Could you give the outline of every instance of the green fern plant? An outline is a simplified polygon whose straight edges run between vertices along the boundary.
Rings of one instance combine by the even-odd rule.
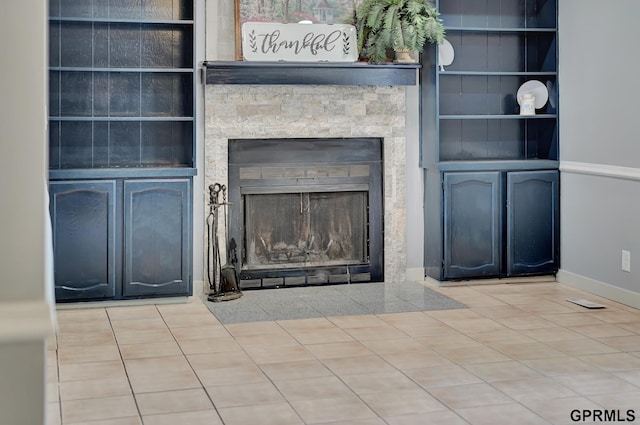
[[[431,43],[441,43],[444,39],[445,31],[437,9],[427,0],[364,0],[357,9],[356,24],[358,35],[358,48],[361,55],[375,62],[385,61],[387,48],[399,51],[421,51],[427,41]]]

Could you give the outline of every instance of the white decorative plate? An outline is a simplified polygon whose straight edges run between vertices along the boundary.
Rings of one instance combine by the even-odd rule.
[[[541,82],[537,80],[529,80],[521,85],[517,92],[517,98],[518,104],[521,104],[523,95],[526,93],[531,93],[534,97],[534,105],[536,109],[540,109],[547,103],[548,99],[548,91],[546,85]]]
[[[440,70],[444,72],[444,66],[448,66],[454,61],[455,53],[452,45],[446,39],[438,45],[438,61],[440,66]]]

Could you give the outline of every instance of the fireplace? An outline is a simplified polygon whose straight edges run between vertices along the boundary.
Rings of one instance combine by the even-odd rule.
[[[228,224],[244,259],[244,279],[243,284],[265,287],[300,284],[352,282],[372,280],[402,281],[406,278],[407,214],[406,138],[405,133],[405,87],[400,85],[319,85],[223,83],[219,84],[207,82],[205,93],[204,188],[219,181],[231,190],[242,185],[242,193],[235,192],[229,212],[234,218]],[[301,229],[295,234],[281,233],[260,239],[260,227],[266,225],[259,216],[245,216],[246,202],[258,205],[259,210],[289,203],[292,228]],[[275,144],[296,140],[307,141],[299,154],[308,156],[300,166],[289,161],[290,153],[281,153],[270,159],[268,164],[260,164]],[[316,220],[314,208],[335,208],[341,203],[350,203],[349,210],[353,215],[347,221],[323,223]],[[353,250],[332,234],[358,221],[355,211],[364,211],[363,202],[368,210],[366,227],[360,227],[364,235],[354,233],[348,242],[354,245]],[[264,149],[245,160],[242,172],[234,163],[238,149],[252,150],[251,145],[262,145]],[[255,250],[248,258],[237,229],[248,219],[252,227],[248,247]],[[326,264],[312,273],[317,257],[326,249],[340,265]],[[350,147],[330,158],[332,148],[323,153],[321,148],[334,144]],[[375,155],[362,156],[376,139]],[[352,163],[347,165],[339,160],[345,155],[362,155],[349,159]],[[283,196],[276,203],[269,195]],[[355,193],[355,197],[348,199],[339,198]],[[381,212],[373,214],[371,208],[380,208]],[[249,65],[242,61],[239,66],[243,69]],[[205,205],[203,221],[209,211]],[[304,275],[295,274],[305,267]],[[296,210],[298,215],[295,222],[292,216]],[[242,209],[241,218],[234,216]],[[370,191],[375,186],[381,190]],[[258,72],[255,78],[264,76]]]
[[[285,139],[242,139],[229,141],[229,198],[234,206],[230,209],[229,236],[239,242],[240,276],[241,288],[381,281],[383,277],[382,174],[382,141],[378,138],[333,138],[311,139],[289,138]]]

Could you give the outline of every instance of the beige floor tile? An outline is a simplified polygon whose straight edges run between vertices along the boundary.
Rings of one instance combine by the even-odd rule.
[[[220,322],[209,311],[199,313],[180,315],[165,315],[162,317],[171,330],[182,328],[190,328],[204,326],[221,326]]]
[[[575,356],[595,354],[600,354],[618,352],[618,350],[608,345],[589,338],[580,339],[565,341],[552,341],[545,343],[550,347],[555,349],[568,355]]]
[[[441,356],[454,363],[461,365],[483,363],[508,361],[512,359],[492,348],[483,346],[470,346],[472,347],[449,348],[434,348]]]
[[[155,305],[145,305],[141,306],[128,306],[110,307],[106,309],[110,320],[113,322],[121,320],[134,320],[156,318],[160,318],[160,315]]]
[[[63,424],[74,424],[79,422],[83,422],[130,417],[137,417],[138,413],[133,396],[121,396],[117,397],[105,397],[94,399],[72,400],[61,403],[62,416]]]
[[[110,328],[106,330],[101,330],[86,332],[77,332],[63,333],[58,336],[58,348],[66,348],[75,346],[98,345],[110,345],[115,344],[116,341],[113,333]]]
[[[142,421],[141,421],[140,417],[136,416],[137,417],[131,417],[108,419],[104,420],[84,422],[72,424],[74,425],[142,425]]]
[[[408,335],[397,328],[390,325],[384,326],[367,327],[351,328],[346,328],[345,331],[355,339],[360,341],[373,340],[388,340],[406,337]]]
[[[138,344],[124,344],[120,345],[120,350],[122,357],[124,360],[152,357],[174,356],[183,354],[179,346],[175,341],[166,341],[164,342],[158,342]]]
[[[616,337],[598,338],[598,341],[603,343],[620,351],[629,352],[633,352],[640,351],[640,336],[626,336],[622,337]]]
[[[435,323],[438,321],[432,317],[428,316],[422,312],[404,312],[400,313],[392,313],[378,314],[377,317],[386,322],[394,326],[403,325],[414,325],[428,323]]]
[[[186,412],[157,415],[144,416],[144,425],[194,425],[223,425],[223,423],[215,410],[202,410],[200,411]]]
[[[293,379],[311,378],[325,376],[331,376],[332,372],[320,362],[316,360],[307,360],[305,361],[284,362],[263,364],[260,367],[265,374],[273,381],[277,381]]]
[[[470,320],[484,319],[484,317],[470,309],[466,309],[462,309],[440,310],[430,311],[426,311],[425,314],[430,317],[434,318],[447,324],[449,321]]]
[[[212,353],[189,355],[186,356],[189,363],[193,369],[197,372],[201,370],[242,366],[251,366],[255,364],[247,354],[241,351],[237,352],[229,352],[228,354]]]
[[[303,319],[287,320],[277,321],[276,323],[284,329],[289,331],[315,330],[336,328],[336,325],[327,319],[325,318],[311,318],[307,319]]]
[[[405,334],[412,337],[424,337],[429,336],[434,337],[438,337],[442,335],[453,334],[459,334],[459,331],[439,321],[435,321],[431,322],[420,322],[413,324],[405,323],[393,325]]]
[[[225,326],[231,335],[236,336],[256,335],[271,334],[279,334],[286,333],[284,329],[276,322],[251,322],[245,323],[229,324]]]
[[[488,382],[541,377],[539,373],[517,361],[509,361],[507,362],[498,362],[466,365],[465,368],[485,381]]]
[[[361,341],[362,344],[378,355],[400,353],[408,351],[420,351],[430,347],[426,347],[423,341],[416,338],[403,337],[390,340],[373,340]]]
[[[551,328],[548,328],[525,330],[520,331],[521,335],[528,337],[540,342],[563,341],[585,338],[585,336],[567,328],[561,327],[555,327]]]
[[[555,323],[560,326],[575,326],[596,324],[600,324],[604,323],[604,322],[596,318],[585,313],[581,313],[571,312],[573,313],[553,314],[542,314],[541,317],[546,320]]]
[[[356,341],[351,342],[344,342],[306,345],[305,348],[316,357],[321,360],[325,359],[343,357],[369,355],[373,352],[360,342]]]
[[[573,420],[571,415],[574,410],[583,411],[593,411],[603,407],[584,397],[570,397],[568,398],[546,399],[537,398],[524,400],[523,402],[529,409],[550,422],[555,425],[573,425],[577,423],[581,423],[581,419]]]
[[[636,334],[640,334],[640,321],[637,321],[633,322],[626,322],[616,323],[616,326],[620,327],[620,328],[628,330]]]
[[[504,354],[514,359],[519,360],[535,359],[555,357],[561,357],[565,355],[562,352],[554,349],[542,343],[525,343],[523,344],[494,344],[492,347]]]
[[[413,339],[428,348],[432,349],[439,348],[443,349],[476,346],[480,346],[481,343],[470,337],[461,333],[457,333],[453,334],[438,335],[437,337],[432,336],[416,337]]]
[[[158,330],[167,329],[167,326],[164,320],[158,315],[157,317],[149,318],[145,318],[129,320],[116,320],[112,321],[112,326],[114,331],[117,336],[120,331],[139,331]]]
[[[612,371],[634,370],[640,370],[640,359],[627,353],[613,353],[609,354],[592,355],[584,356],[579,356],[578,358],[605,371],[614,372]]]
[[[197,374],[200,380],[205,387],[235,385],[258,383],[263,383],[269,381],[258,367],[253,365],[213,369],[207,369],[198,371]]]
[[[592,338],[628,336],[634,335],[634,332],[630,331],[614,325],[610,324],[596,324],[592,325],[585,325],[575,326],[568,328],[581,334]]]
[[[420,389],[411,389],[407,390],[400,390],[389,392],[385,391],[381,392],[371,393],[364,394],[360,396],[365,403],[380,416],[384,417],[405,415],[409,414],[438,411],[447,409],[441,403],[424,390]]]
[[[385,373],[394,372],[396,369],[380,357],[376,355],[369,355],[367,356],[362,356],[346,357],[331,359],[327,359],[323,361],[324,365],[330,369],[334,373],[339,376],[355,374],[376,373]]]
[[[237,343],[244,347],[255,346],[267,346],[271,347],[278,346],[282,347],[287,346],[296,346],[300,344],[291,336],[283,331],[283,333],[278,333],[258,335],[244,335],[234,336]]]
[[[58,349],[58,360],[60,365],[74,363],[84,363],[106,361],[120,360],[120,354],[117,346],[114,342],[113,344],[107,344],[87,346],[83,345],[79,346],[63,347]]]
[[[401,370],[438,366],[449,366],[453,363],[445,357],[434,350],[424,348],[420,350],[414,350],[402,352],[397,352],[380,355],[384,360],[396,368]]]
[[[455,410],[464,408],[484,406],[513,403],[513,399],[489,385],[484,383],[476,384],[445,387],[430,388],[429,393],[450,408]]]
[[[367,419],[358,419],[348,420],[342,421],[342,420],[329,423],[321,424],[324,425],[388,425],[382,419],[378,418],[369,418]]]
[[[628,410],[632,410],[636,421],[639,415],[638,408],[640,404],[640,390],[630,392],[626,392],[622,389],[613,393],[588,396],[591,400],[597,403],[604,408],[610,410],[620,410],[619,414],[622,420],[616,422],[625,422],[625,419],[631,419],[627,412]]]
[[[593,317],[608,323],[617,323],[636,322],[640,322],[640,313],[636,312],[625,311],[617,310],[610,310],[604,309],[599,311],[593,311],[587,314]]]
[[[221,337],[183,340],[178,342],[179,346],[186,355],[213,353],[238,352],[243,350],[233,337],[227,336],[223,336]]]
[[[510,418],[508,420],[519,425],[549,425],[549,422],[528,409],[518,404],[506,404],[502,405],[486,406],[460,409],[456,412],[472,425],[496,425],[496,418]]]
[[[581,374],[599,371],[596,367],[573,357],[565,356],[567,357],[558,357],[543,359],[523,360],[522,363],[546,376],[558,376],[576,374]]]
[[[465,319],[455,320],[450,320],[446,322],[447,325],[458,331],[466,334],[488,332],[498,332],[509,328],[492,319],[484,318],[480,318],[476,319],[470,320]]]
[[[491,332],[469,333],[468,336],[481,343],[489,346],[507,344],[511,344],[532,343],[537,341],[528,336],[524,335],[524,333],[529,331],[518,331],[506,328],[502,330]]]
[[[425,388],[474,384],[483,382],[480,378],[462,367],[453,365],[453,366],[434,367],[413,369],[408,369],[403,371],[406,375],[421,386]]]
[[[468,425],[468,423],[458,415],[452,411],[446,410],[447,411],[425,412],[383,418],[390,425],[420,425],[431,424],[454,425]]]
[[[497,305],[499,306],[485,307],[479,307],[471,308],[472,311],[478,314],[487,318],[493,319],[506,318],[511,318],[525,316],[529,316],[529,313],[524,311],[516,306],[508,305]]]
[[[60,399],[64,402],[70,400],[75,400],[108,397],[132,395],[128,380],[123,377],[112,378],[107,376],[102,378],[87,380],[62,382],[60,385]]]
[[[639,388],[620,378],[612,374],[604,372],[593,373],[578,375],[562,376],[554,378],[559,382],[581,395],[588,396],[602,394],[607,394],[639,391]]]
[[[116,332],[115,334],[118,344],[126,344],[147,343],[167,341],[173,341],[174,337],[166,326],[165,328],[151,329],[146,330],[124,329]]]
[[[46,392],[46,401],[49,403],[59,402],[60,400],[60,383],[56,381],[57,382],[51,382],[47,381],[45,390]]]
[[[193,299],[195,300],[186,303],[164,304],[156,305],[157,309],[163,317],[174,316],[180,316],[185,315],[206,313],[211,314],[209,310],[206,305],[199,300]]]
[[[324,398],[328,398],[349,397],[353,395],[352,390],[339,379],[334,376],[318,377],[301,379],[285,380],[279,381],[275,383],[278,389],[288,401],[302,400]]]
[[[80,323],[97,322],[108,323],[109,318],[108,317],[105,308],[68,309],[61,308],[58,306],[56,313],[56,318],[59,325],[70,323]]]
[[[516,379],[491,383],[495,388],[506,394],[513,399],[519,401],[538,399],[542,399],[551,400],[560,398],[575,397],[579,395],[553,378],[545,377],[531,377],[533,378]]]
[[[95,362],[82,363],[60,364],[60,382],[82,380],[99,379],[104,377],[119,378],[126,378],[124,366],[121,360],[115,360],[117,361]]]
[[[276,387],[271,382],[259,382],[261,383],[241,384],[207,387],[206,390],[217,408],[272,403],[276,403],[285,401]]]
[[[538,329],[542,329],[556,327],[557,325],[549,321],[544,320],[537,316],[529,315],[523,315],[515,317],[497,318],[493,318],[493,320],[511,329],[519,330]]]
[[[391,371],[393,372],[378,373],[352,374],[341,376],[342,381],[354,392],[359,395],[378,392],[393,392],[407,390],[417,390],[421,388],[418,385],[404,374],[398,371]]]
[[[564,300],[553,296],[554,301],[547,301],[538,299],[538,300],[532,303],[528,303],[518,306],[523,310],[536,315],[554,314],[571,313],[575,311],[571,308],[576,305],[568,303]]]
[[[290,403],[306,424],[316,424],[320,423],[361,419],[368,419],[375,418],[376,414],[356,396],[348,396],[350,397],[293,401]]]
[[[229,337],[230,335],[226,328],[221,325],[206,325],[202,326],[179,328],[171,328],[170,330],[177,341],[181,341],[212,338],[223,337]]]
[[[214,407],[203,388],[195,388],[194,389],[160,392],[140,394],[136,394],[136,399],[141,416],[180,412],[185,412],[201,410],[209,410]]]
[[[354,341],[353,337],[343,330],[336,327],[331,328],[307,329],[288,329],[288,332],[301,344],[314,344],[338,342]]]
[[[303,346],[299,345],[283,346],[255,345],[249,345],[244,347],[245,351],[253,361],[257,364],[277,363],[281,362],[298,361],[311,360],[315,357],[309,352],[309,348],[314,346]]]
[[[630,370],[628,371],[614,372],[614,375],[627,381],[640,388],[640,370]]]
[[[186,358],[180,354],[175,356],[170,356],[134,359],[125,360],[125,365],[128,373],[130,374],[147,373],[145,372],[153,373],[157,373],[165,371],[189,371],[191,368]]]
[[[281,403],[275,403],[235,407],[220,408],[218,411],[225,425],[255,425],[257,420],[262,425],[302,425],[303,422],[298,415],[289,404],[283,402]]]
[[[135,394],[150,392],[155,392],[188,389],[201,387],[200,383],[193,371],[165,371],[148,372],[131,374],[129,376],[131,385]]]
[[[383,320],[375,315],[359,315],[355,316],[351,315],[352,316],[338,316],[328,317],[326,318],[340,328],[344,329],[353,328],[385,327],[389,325]]]
[[[65,335],[71,335],[76,334],[85,335],[89,335],[95,332],[112,332],[111,323],[107,320],[105,314],[105,319],[102,320],[76,321],[58,322],[56,331],[59,337]]]

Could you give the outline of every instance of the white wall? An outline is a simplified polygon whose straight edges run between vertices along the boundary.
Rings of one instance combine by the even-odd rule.
[[[45,419],[45,391],[46,337],[51,331],[50,304],[46,303],[45,278],[45,241],[47,146],[46,126],[47,80],[46,64],[47,40],[47,2],[38,0],[4,2],[2,9],[3,22],[0,26],[0,38],[2,45],[0,88],[0,245],[0,380],[0,422],[8,424],[43,424]]]
[[[561,193],[561,269],[558,280],[640,308],[640,204],[640,134],[638,130],[638,111],[640,56],[636,53],[640,30],[637,20],[640,15],[640,3],[636,0],[618,0],[604,4],[598,0],[559,0],[559,53]],[[631,273],[621,271],[621,250],[631,251]]]

